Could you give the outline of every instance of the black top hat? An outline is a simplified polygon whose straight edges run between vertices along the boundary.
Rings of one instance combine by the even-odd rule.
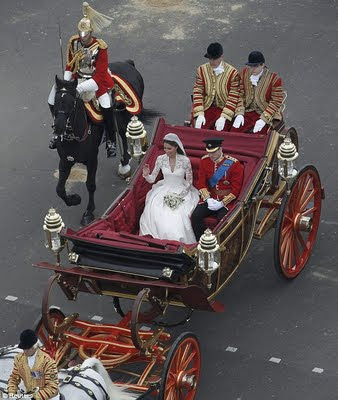
[[[30,329],[26,329],[28,330],[24,330],[20,335],[20,342],[18,346],[20,349],[25,350],[32,348],[37,342],[38,340],[36,333],[32,330]]]
[[[266,62],[263,54],[259,51],[253,51],[249,54],[248,59],[248,63],[247,61],[246,65],[256,67],[254,66],[258,66]]]
[[[222,56],[223,54],[223,48],[221,44],[216,42],[210,44],[207,49],[207,53],[203,56],[209,59],[216,59]]]
[[[213,137],[215,138],[208,138],[202,141],[205,143],[206,143],[206,151],[209,152],[214,152],[218,150],[222,145],[223,139],[218,137],[219,138]]]

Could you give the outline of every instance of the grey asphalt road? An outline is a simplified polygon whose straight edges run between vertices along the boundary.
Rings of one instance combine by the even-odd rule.
[[[132,58],[143,75],[146,83],[144,102],[146,106],[160,109],[171,124],[182,124],[190,110],[190,97],[196,67],[204,61],[203,55],[208,44],[216,40],[224,44],[226,61],[241,68],[251,50],[259,49],[264,52],[269,67],[281,75],[288,94],[285,116],[287,123],[297,129],[301,141],[299,165],[313,164],[319,169],[326,196],[322,212],[320,228],[315,249],[304,273],[293,283],[280,282],[273,269],[273,234],[253,244],[238,272],[218,299],[227,306],[224,314],[195,313],[193,319],[183,328],[197,333],[201,342],[203,362],[202,373],[197,399],[238,400],[292,399],[329,400],[338,398],[337,248],[338,209],[337,202],[337,42],[336,1],[240,0],[219,1],[185,0],[96,0],[93,7],[115,18],[113,24],[102,36],[109,45],[110,61]],[[34,262],[52,259],[43,245],[42,225],[44,216],[51,205],[57,207],[68,227],[77,228],[84,206],[68,209],[55,195],[55,174],[58,162],[57,154],[47,149],[51,122],[46,99],[55,75],[61,73],[57,22],[61,24],[65,52],[66,39],[75,32],[81,9],[81,1],[2,0],[0,20],[0,119],[1,123],[0,148],[0,218],[2,230],[1,240],[0,311],[1,329],[0,346],[15,342],[20,331],[32,325],[40,312],[41,295],[49,274],[31,267]],[[102,148],[97,183],[97,215],[101,214],[125,186],[115,174],[117,161],[106,160]],[[84,299],[78,303],[64,306],[76,308],[84,319],[100,314],[108,321],[111,317],[111,299]],[[86,199],[84,184],[74,182],[71,187]],[[64,298],[54,299],[63,306]],[[6,296],[14,296],[15,301],[6,300]]]

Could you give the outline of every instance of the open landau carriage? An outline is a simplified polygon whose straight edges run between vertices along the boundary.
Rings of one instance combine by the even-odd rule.
[[[96,355],[107,368],[129,374],[127,387],[140,392],[141,397],[151,393],[164,400],[194,399],[200,372],[200,352],[197,339],[193,334],[184,333],[169,347],[170,334],[165,331],[167,325],[165,318],[171,305],[184,307],[187,311],[187,320],[194,309],[221,313],[223,305],[215,299],[233,275],[247,252],[252,238],[261,239],[270,228],[275,228],[274,247],[274,264],[279,275],[289,280],[298,276],[303,269],[312,251],[320,219],[321,201],[325,196],[316,167],[309,165],[297,172],[294,162],[297,157],[298,140],[296,131],[292,128],[287,131],[282,125],[279,130],[270,130],[267,135],[213,132],[212,136],[224,136],[223,151],[237,159],[244,165],[244,180],[240,195],[226,216],[218,223],[212,218],[207,218],[209,227],[198,243],[187,245],[174,241],[139,236],[139,219],[143,211],[146,195],[152,186],[142,177],[142,165],[147,162],[152,170],[158,155],[163,153],[163,136],[170,132],[178,134],[192,163],[195,182],[197,178],[199,161],[205,152],[202,140],[210,136],[210,131],[167,124],[162,118],[155,125],[152,142],[145,153],[146,139],[142,124],[133,116],[128,132],[131,154],[142,159],[127,189],[123,191],[102,216],[89,225],[77,231],[63,228],[61,217],[51,209],[45,220],[47,245],[57,256],[57,263],[40,262],[37,267],[54,271],[45,290],[41,323],[37,329],[45,348],[56,360],[59,365],[65,365],[75,354],[84,359]],[[101,324],[80,320],[77,313],[65,317],[61,311],[49,308],[49,293],[56,282],[69,300],[76,300],[78,293],[83,292],[114,297],[115,310],[122,316],[118,324]],[[130,372],[121,367],[134,362],[146,365],[141,373]],[[132,309],[124,314],[119,299],[132,299]],[[60,253],[64,247],[68,250],[68,263],[60,262]]]

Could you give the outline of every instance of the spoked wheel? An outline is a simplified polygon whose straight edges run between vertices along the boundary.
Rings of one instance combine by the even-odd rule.
[[[54,275],[49,278],[43,297],[42,304],[42,321],[44,326],[49,334],[56,338],[68,329],[78,317],[79,315],[78,313],[74,313],[66,317],[64,316],[63,320],[51,320],[49,312],[49,296],[51,288],[54,283],[59,277],[59,275]]]
[[[42,344],[44,349],[56,362],[59,367],[61,367],[64,360],[69,356],[70,348],[63,340],[54,340],[52,336],[48,332],[45,327],[43,323],[42,317],[35,323],[35,331],[38,337]],[[49,310],[49,319],[51,324],[56,325],[60,325],[64,321],[65,317],[62,311],[56,308],[52,307]]]
[[[193,400],[195,397],[200,376],[201,360],[200,348],[198,340],[194,334],[185,332],[180,335],[173,344],[167,356],[164,366],[159,393],[159,400]]]
[[[151,323],[155,318],[161,315],[165,312],[165,307],[160,300],[153,296],[149,288],[145,288],[139,292],[134,302],[132,310],[130,326],[132,340],[135,347],[142,352],[146,352],[150,347],[156,343],[159,337],[164,335],[164,328],[159,328],[155,330],[152,330]]]
[[[320,178],[317,169],[313,166],[307,166],[300,171],[296,179],[292,184],[289,195],[285,194],[280,208],[275,232],[274,243],[274,263],[277,273],[287,279],[292,279],[298,276],[303,269],[310,255],[313,248],[320,220],[322,192]]]

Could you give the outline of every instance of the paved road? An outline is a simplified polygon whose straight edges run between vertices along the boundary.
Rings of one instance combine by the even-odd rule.
[[[198,313],[184,329],[198,333],[202,344],[203,368],[197,400],[222,399],[245,400],[285,399],[330,400],[338,397],[337,310],[338,275],[336,266],[337,220],[337,101],[336,2],[332,0],[303,2],[282,0],[231,1],[173,0],[101,0],[94,6],[114,17],[114,25],[102,36],[109,44],[110,61],[133,58],[146,81],[145,104],[165,112],[168,122],[181,125],[190,108],[189,100],[196,66],[203,62],[202,57],[209,42],[217,40],[224,44],[226,59],[238,67],[243,65],[250,50],[261,49],[265,54],[268,66],[281,74],[288,94],[286,120],[298,130],[301,142],[300,165],[312,163],[318,166],[326,193],[317,244],[306,270],[295,282],[288,284],[277,279],[272,266],[272,235],[259,242],[254,242],[238,273],[218,299],[226,304],[227,310],[221,315]],[[47,209],[52,205],[57,207],[67,225],[77,229],[83,208],[68,209],[56,198],[54,173],[57,166],[57,155],[47,149],[51,120],[45,100],[55,75],[61,71],[58,44],[58,19],[61,23],[64,39],[74,33],[80,13],[80,2],[32,0],[28,2],[2,0],[0,51],[0,119],[1,123],[0,152],[0,220],[2,225],[0,299],[1,345],[15,342],[18,332],[33,323],[40,313],[41,294],[48,274],[32,268],[32,263],[51,258],[43,246],[42,223]],[[98,176],[97,215],[101,214],[124,186],[115,175],[116,164],[106,160],[102,151]],[[111,319],[110,300],[84,298],[78,305],[83,319],[98,315]],[[73,187],[87,199],[83,185],[76,182]],[[7,295],[15,297],[15,301],[6,300]]]

